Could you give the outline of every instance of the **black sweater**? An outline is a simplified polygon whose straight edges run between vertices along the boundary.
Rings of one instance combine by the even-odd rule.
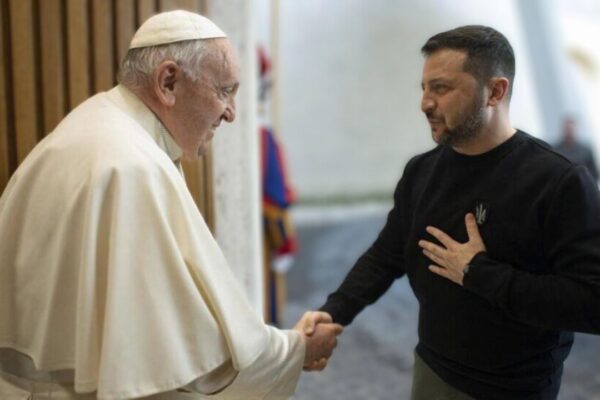
[[[479,399],[554,399],[559,388],[563,362],[570,350],[573,339],[572,331],[600,333],[600,198],[597,188],[587,172],[551,150],[547,144],[519,131],[507,141],[483,155],[465,156],[444,145],[410,160],[394,193],[394,206],[377,240],[358,260],[337,291],[331,294],[322,309],[330,313],[335,321],[347,325],[366,306],[376,301],[396,279],[406,274],[420,305],[417,352],[431,368],[449,384]],[[459,242],[467,242],[464,214],[475,211],[476,204],[484,204],[487,219],[479,228],[487,250],[474,258],[462,287],[429,271],[427,267],[430,263],[417,243],[421,239],[436,240],[425,232],[425,227],[431,225],[441,229]]]

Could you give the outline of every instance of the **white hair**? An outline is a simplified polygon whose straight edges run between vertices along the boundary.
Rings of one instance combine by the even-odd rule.
[[[171,60],[178,64],[186,76],[196,83],[200,79],[201,66],[209,54],[210,55],[214,48],[210,46],[211,39],[206,39],[202,40],[190,40],[155,46],[130,49],[121,64],[118,76],[118,82],[131,89],[138,89],[145,88],[149,86],[154,69],[162,62],[166,60]]]

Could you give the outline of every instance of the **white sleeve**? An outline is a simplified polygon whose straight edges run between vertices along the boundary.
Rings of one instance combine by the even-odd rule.
[[[216,393],[222,390],[232,383],[235,378],[237,377],[238,373],[233,367],[231,360],[230,358],[229,360],[209,373],[196,379],[182,388],[182,389],[203,394],[211,394]]]
[[[236,371],[229,361],[210,373],[186,385],[184,389],[205,394],[214,393],[206,398],[218,400],[257,400],[261,399],[268,400],[286,399],[292,396],[296,388],[302,369],[305,353],[305,346],[304,341],[298,332],[291,330],[279,330],[271,326],[267,327],[269,335],[269,344],[251,366],[240,371]],[[215,389],[220,391],[215,393]]]

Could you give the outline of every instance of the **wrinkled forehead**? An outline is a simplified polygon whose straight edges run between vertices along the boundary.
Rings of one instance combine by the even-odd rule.
[[[237,55],[231,44],[227,38],[220,38],[218,39],[212,39],[209,46],[210,50],[210,54],[207,56],[205,64],[206,72],[216,75],[218,79],[235,80],[239,78],[239,63]]]

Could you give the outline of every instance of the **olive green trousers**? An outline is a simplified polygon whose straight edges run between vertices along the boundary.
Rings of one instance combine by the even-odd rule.
[[[445,382],[415,353],[415,360],[413,376],[413,383],[411,395],[411,400],[475,400],[474,398],[456,389]]]

